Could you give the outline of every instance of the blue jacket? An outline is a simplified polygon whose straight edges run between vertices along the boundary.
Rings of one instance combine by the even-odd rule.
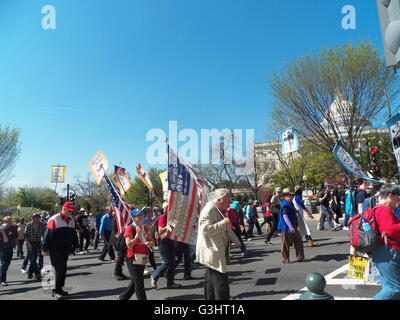
[[[96,226],[97,231],[99,231],[101,223],[101,222],[103,215],[99,213],[100,214],[97,214],[95,218]]]
[[[107,214],[104,214],[101,220],[100,228],[99,229],[99,233],[100,235],[104,235],[104,231],[112,231],[112,224],[113,218],[111,214],[105,213]]]
[[[298,226],[298,221],[295,208],[293,204],[294,203],[289,202],[286,200],[284,200],[281,206],[279,216],[278,231],[283,231],[289,233],[291,232],[289,227],[287,225],[282,215],[283,208],[287,208],[287,214],[289,219],[293,226],[293,227],[297,228]]]

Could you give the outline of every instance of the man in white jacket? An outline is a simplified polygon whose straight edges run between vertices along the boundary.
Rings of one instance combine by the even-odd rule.
[[[199,229],[196,248],[196,261],[206,267],[204,291],[205,293],[205,300],[229,300],[230,295],[229,286],[229,280],[226,266],[229,261],[230,242],[234,242],[239,248],[241,244],[231,228],[230,219],[225,217],[225,212],[231,202],[230,193],[228,189],[217,189],[211,195],[211,199],[201,211],[199,219]]]

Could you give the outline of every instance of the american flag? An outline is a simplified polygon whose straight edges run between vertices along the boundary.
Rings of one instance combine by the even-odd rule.
[[[112,203],[113,208],[115,213],[115,217],[117,224],[118,229],[118,233],[122,232],[124,228],[132,222],[132,217],[131,219],[130,212],[132,211],[132,207],[124,200],[117,190],[113,183],[107,175],[104,175]]]
[[[200,213],[206,202],[207,198],[204,193],[202,183],[188,170],[188,166],[184,161],[179,158],[172,148],[168,145],[168,190],[170,191],[168,207],[168,223],[169,229],[167,237],[173,240],[193,245],[196,244],[198,227],[198,221]]]

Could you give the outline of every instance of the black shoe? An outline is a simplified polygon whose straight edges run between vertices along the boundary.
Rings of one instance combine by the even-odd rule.
[[[188,276],[184,276],[184,280],[193,280],[196,278],[194,278],[190,275],[186,275]]]
[[[178,289],[182,287],[180,284],[172,283],[174,284],[168,285],[167,284],[167,289]]]
[[[61,290],[60,294],[63,296],[68,296],[69,294],[67,291]]]
[[[98,257],[98,260],[103,261],[107,261],[105,259],[100,257],[99,259]]]
[[[38,275],[35,275],[35,279],[38,281],[41,281],[42,279],[41,275],[40,274],[36,274]]]
[[[119,281],[125,280],[129,280],[131,279],[123,274],[120,275],[114,275],[115,279]]]
[[[28,274],[27,278],[30,280],[33,279],[33,275]]]
[[[62,299],[65,295],[64,296],[62,290],[61,292],[57,292],[53,289],[52,293],[52,297],[54,297],[58,300]]]
[[[118,296],[119,300],[130,300],[125,297],[121,295]]]

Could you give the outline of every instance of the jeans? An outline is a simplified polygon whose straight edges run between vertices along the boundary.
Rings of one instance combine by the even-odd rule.
[[[254,216],[249,219],[248,237],[254,236],[253,235],[253,231],[254,225],[255,225],[259,234],[261,233],[261,228],[258,221],[257,216]]]
[[[174,284],[175,270],[175,249],[173,243],[173,241],[167,238],[158,241],[158,249],[163,261],[163,262],[152,275],[153,279],[157,281],[161,276],[166,271],[167,286]]]
[[[40,270],[37,263],[38,256],[41,256],[41,247],[40,243],[32,243],[32,251],[29,251],[30,255],[30,266],[28,271],[28,275],[34,275],[32,274],[39,275],[40,275]]]
[[[241,237],[241,233],[240,226],[238,225],[234,225],[235,229],[233,231],[238,238],[240,242],[240,248],[242,253],[247,253],[247,250],[243,241]]]
[[[21,267],[22,269],[26,269],[28,264],[31,260],[31,252],[28,250],[25,258]],[[44,257],[41,255],[41,251],[39,254],[39,260],[38,267],[40,271],[43,267],[43,261]]]
[[[145,291],[144,280],[144,275],[143,277],[145,266],[143,265],[139,265],[133,264],[133,259],[129,258],[127,261],[127,266],[131,276],[131,279],[128,287],[120,296],[120,300],[129,300],[134,293],[136,293],[137,300],[147,300]]]
[[[380,292],[374,296],[373,300],[400,300],[400,250],[393,250],[390,246],[386,247],[383,243],[378,248],[373,255],[373,261],[376,265],[381,277],[381,285],[382,287]]]
[[[272,214],[271,217],[271,227],[269,232],[266,237],[266,240],[268,243],[277,229],[278,224],[279,220],[279,215],[277,214]]]
[[[17,241],[17,257],[24,257],[23,246],[23,245],[25,241],[24,239],[20,240],[19,238]]]
[[[94,249],[97,249],[98,248],[99,236],[99,232],[100,231],[96,230],[93,243]]]
[[[324,228],[325,220],[329,221],[328,222],[329,228],[333,229],[334,227],[334,225],[330,216],[328,208],[322,205],[320,207],[322,212],[321,219],[320,217],[320,222],[319,227],[320,225],[320,230],[323,230]]]
[[[0,282],[6,282],[7,272],[8,269],[12,259],[13,253],[13,248],[11,247],[8,247],[0,249]]]
[[[89,249],[88,248],[90,243],[90,232],[89,230],[85,230],[80,232],[79,233],[79,239],[80,249],[81,251],[85,251]],[[84,242],[85,240],[85,244],[84,246]]]
[[[111,260],[115,260],[115,255],[114,250],[111,244],[110,245],[111,230],[109,231],[105,230],[104,233],[104,245],[100,258],[104,259],[107,253],[109,254]]]
[[[176,250],[176,254],[177,260],[175,263],[175,269],[181,262],[183,257],[184,261],[184,276],[191,276],[191,256],[190,247],[187,243],[178,242],[177,245]]]
[[[345,219],[343,225],[344,227],[348,227],[348,223],[351,218],[350,216],[346,215],[345,214]]]

